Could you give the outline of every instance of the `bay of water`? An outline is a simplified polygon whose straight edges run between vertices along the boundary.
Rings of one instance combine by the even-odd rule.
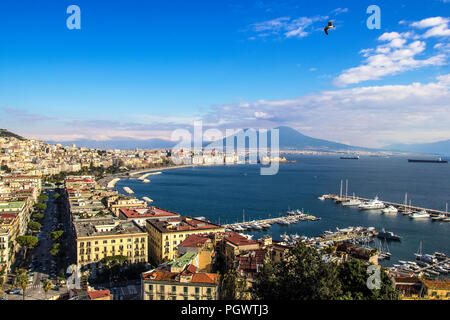
[[[319,236],[323,231],[352,226],[373,226],[379,231],[384,228],[401,236],[403,241],[388,243],[393,258],[381,264],[391,265],[399,260],[414,260],[414,254],[422,241],[424,254],[439,251],[450,254],[450,222],[434,222],[430,219],[414,220],[402,215],[385,215],[377,211],[360,211],[356,208],[346,208],[336,204],[330,200],[321,201],[316,198],[323,194],[334,193],[339,194],[340,181],[344,180],[344,194],[345,192],[345,179],[349,181],[349,196],[353,193],[360,197],[373,198],[378,195],[381,200],[403,203],[406,191],[413,205],[444,210],[446,202],[450,203],[450,164],[408,163],[407,158],[397,157],[384,158],[378,157],[362,157],[358,160],[342,160],[335,156],[291,156],[287,158],[298,162],[281,164],[277,175],[269,176],[260,175],[260,165],[240,165],[197,167],[168,170],[159,175],[152,175],[148,177],[152,182],[146,184],[136,179],[121,180],[116,185],[116,190],[122,193],[124,185],[130,187],[138,198],[147,196],[154,200],[153,205],[191,217],[203,216],[212,222],[224,224],[242,221],[244,209],[246,220],[273,217],[286,214],[287,209],[301,209],[323,219],[319,221],[300,222],[294,225],[282,226],[275,224],[269,230],[262,232],[252,231],[255,240],[268,233],[278,240],[283,233],[311,236]]]

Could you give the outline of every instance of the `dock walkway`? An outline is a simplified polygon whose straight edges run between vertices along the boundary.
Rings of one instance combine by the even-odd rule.
[[[280,220],[298,219],[308,221],[306,220],[315,221],[321,219],[311,215],[304,216],[306,215],[288,215],[290,216],[285,216],[277,217],[273,218],[259,219],[248,221],[221,225],[224,227],[228,228],[240,225],[243,226],[249,226],[253,223],[273,224]]]
[[[431,216],[446,215],[448,215],[448,212],[441,210],[427,208],[416,206],[411,206],[400,203],[385,201],[384,201],[380,199],[385,205],[391,205],[395,207],[400,211],[404,211],[405,209],[413,211],[420,211],[424,210],[428,212]],[[325,199],[334,199],[337,203],[348,201],[346,200],[357,199],[363,201],[370,201],[374,199],[371,199],[356,196],[354,197],[346,196],[348,197],[339,197],[339,195],[324,195]]]

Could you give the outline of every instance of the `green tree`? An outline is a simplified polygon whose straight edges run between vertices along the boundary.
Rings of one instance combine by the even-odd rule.
[[[325,263],[321,258],[321,256],[315,249],[307,247],[303,242],[299,242],[289,251],[284,259],[277,263],[266,262],[262,270],[257,277],[256,282],[253,286],[253,292],[256,298],[278,300],[314,300],[335,299],[340,296],[342,292],[336,265],[331,263]]]
[[[51,251],[49,251],[52,256],[56,256],[60,253],[60,249],[61,245],[59,243],[55,243],[50,250]]]
[[[5,281],[6,267],[1,267],[0,265],[0,292],[3,292],[3,286]]]
[[[27,273],[23,271],[22,271],[16,276],[15,281],[16,285],[20,288],[22,289],[23,301],[24,299],[26,290],[30,279]]]
[[[26,260],[26,256],[27,250],[34,247],[38,242],[38,238],[34,236],[30,236],[24,235],[25,236],[20,236],[16,238],[16,242],[24,249],[24,261]]]
[[[48,206],[44,203],[39,203],[41,202],[37,203],[34,205],[35,209],[42,210],[42,211],[46,209],[47,207]]]
[[[32,218],[33,220],[38,221],[42,220],[44,217],[45,216],[41,213],[37,213],[33,215]]]
[[[380,289],[369,289],[367,285],[368,274],[367,271],[367,266],[363,264],[360,260],[354,259],[342,264],[338,267],[340,280],[342,284],[343,294],[342,299],[363,300],[391,300],[399,298],[398,292],[394,290],[392,281],[382,268],[380,271]]]
[[[37,231],[41,229],[41,224],[35,221],[30,221],[28,225],[28,228],[33,231]]]
[[[51,232],[49,235],[49,236],[53,241],[57,241],[61,238],[64,233],[64,231],[62,230],[58,230]]]
[[[47,294],[48,292],[53,286],[52,282],[48,280],[46,280],[43,284],[43,289],[45,293],[45,299],[47,299]]]
[[[47,200],[48,200],[48,196],[44,194],[40,194],[37,199],[39,200],[37,201],[43,202]]]
[[[239,274],[235,270],[231,269],[221,277],[220,288],[220,300],[241,300],[245,299],[247,291],[247,287],[246,280],[239,276]]]
[[[59,193],[55,193],[53,196],[53,197],[55,200],[59,198],[60,198],[61,195]]]

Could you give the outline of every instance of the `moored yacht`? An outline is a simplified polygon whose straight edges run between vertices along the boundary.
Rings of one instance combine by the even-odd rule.
[[[423,210],[419,211],[421,212],[415,212],[410,215],[410,218],[415,219],[425,218],[429,218],[430,216],[430,215],[427,211]]]
[[[432,221],[440,221],[444,220],[447,216],[444,214],[440,214],[440,215],[432,217],[432,219],[431,217]]]
[[[365,202],[357,207],[361,210],[368,210],[381,209],[385,208],[385,207],[384,203],[379,200],[378,197],[375,197],[375,199],[370,201]]]
[[[386,208],[382,209],[382,213],[387,214],[396,214],[398,213],[398,209],[395,207],[391,205]]]

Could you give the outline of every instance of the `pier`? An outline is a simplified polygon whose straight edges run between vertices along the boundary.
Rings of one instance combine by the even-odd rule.
[[[427,208],[416,206],[408,205],[403,203],[399,203],[380,200],[387,206],[391,205],[399,210],[400,213],[406,210],[409,210],[413,212],[418,212],[424,210],[426,211],[433,217],[441,215],[444,215],[448,217],[448,212],[441,210]],[[364,202],[374,200],[370,199],[356,196],[355,197],[345,196],[341,196],[334,194],[327,194],[322,196],[323,199],[332,199],[337,203],[341,203],[350,200],[354,199],[359,200]]]
[[[116,178],[112,180],[107,184],[107,188],[114,188],[116,184],[120,179],[121,178]]]
[[[294,215],[291,215],[272,218],[260,219],[252,220],[250,221],[240,222],[229,224],[224,224],[223,227],[228,228],[232,228],[240,226],[246,228],[251,229],[253,224],[261,225],[268,224],[270,225],[281,221],[285,222],[294,221],[296,223],[300,221],[313,221],[320,220],[320,218],[315,217],[315,216],[303,214],[298,214]]]
[[[134,194],[134,192],[131,188],[127,187],[123,187],[123,190],[129,194]]]
[[[417,272],[422,273],[420,272],[425,272],[429,269],[432,269],[438,266],[446,264],[448,262],[450,262],[450,258],[446,258],[446,259],[442,261],[438,261],[437,263],[429,265],[429,266],[424,267],[417,271]]]

